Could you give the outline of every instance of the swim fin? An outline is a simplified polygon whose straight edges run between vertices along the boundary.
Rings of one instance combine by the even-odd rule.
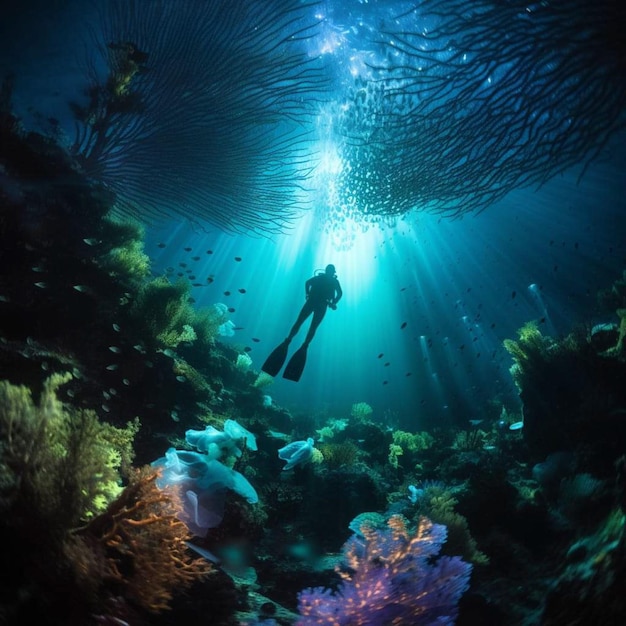
[[[268,357],[261,368],[262,371],[272,376],[276,376],[282,367],[286,359],[290,342],[290,340],[286,339],[276,348],[274,350]]]
[[[299,381],[306,363],[307,349],[308,345],[303,345],[295,352],[287,364],[287,365],[283,374],[283,378],[297,382]]]

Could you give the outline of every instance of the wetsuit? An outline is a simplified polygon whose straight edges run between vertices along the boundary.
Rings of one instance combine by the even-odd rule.
[[[308,346],[312,339],[326,312],[327,307],[335,308],[336,304],[342,298],[342,290],[338,280],[335,276],[324,273],[315,276],[306,281],[305,286],[305,294],[307,299],[300,312],[297,319],[288,336],[289,341],[295,336],[306,319],[313,313],[313,318],[306,337],[304,344]]]

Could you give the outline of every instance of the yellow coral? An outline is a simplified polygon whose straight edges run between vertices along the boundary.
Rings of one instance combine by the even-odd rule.
[[[398,468],[398,457],[404,454],[401,446],[397,445],[398,444],[390,443],[389,448],[388,461],[391,466],[396,469]]]
[[[413,433],[401,430],[397,430],[392,433],[393,442],[401,447],[408,452],[415,452],[429,449],[434,444],[434,439],[428,432],[424,431]]]
[[[351,417],[355,419],[356,421],[365,422],[369,421],[371,414],[372,416],[373,410],[371,406],[365,402],[360,402],[352,405],[351,412]]]
[[[132,440],[139,424],[133,421],[125,430],[101,423],[93,411],[66,407],[56,396],[57,388],[71,378],[70,374],[52,376],[44,384],[38,405],[34,403],[29,388],[0,381],[0,475],[3,479],[1,500],[5,515],[9,516],[14,507],[22,511],[28,511],[31,518],[41,520],[51,529],[73,527],[102,508],[117,491],[115,487],[121,480],[119,470],[122,465],[130,465],[132,458]]]

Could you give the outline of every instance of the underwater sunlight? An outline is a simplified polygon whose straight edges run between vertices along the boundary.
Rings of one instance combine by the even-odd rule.
[[[11,571],[0,598],[0,623],[84,626],[313,626],[559,626],[626,623],[626,264],[626,4],[621,0],[312,0],[23,0],[0,8],[0,521]]]

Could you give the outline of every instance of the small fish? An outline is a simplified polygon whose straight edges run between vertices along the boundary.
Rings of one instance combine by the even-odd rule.
[[[118,354],[122,352],[121,348],[120,348],[117,346],[109,346],[109,350],[114,353],[118,353]]]
[[[388,383],[388,381],[386,380],[385,381],[384,380],[382,384],[384,385],[387,385]]]
[[[87,286],[83,285],[72,285],[73,289],[81,293],[85,293],[89,294],[93,293],[92,289]]]
[[[251,347],[247,346],[244,349],[245,352],[249,352],[253,349]]]
[[[45,268],[42,266],[34,266],[30,269],[34,272],[40,273],[45,271]]]
[[[384,367],[386,367],[390,366],[390,362],[385,362],[384,365]]]
[[[185,246],[184,251],[189,252],[193,251],[192,250],[192,248],[190,247],[186,247]]]
[[[41,281],[39,282],[35,282],[34,285],[39,288],[44,289],[48,287],[48,283]]]
[[[192,258],[193,261],[198,261],[200,260],[200,256],[195,256],[193,257]]]
[[[384,354],[385,353],[379,353],[377,358],[379,359],[383,358]]]
[[[175,351],[171,349],[168,348],[162,351],[164,355],[170,358],[174,358],[176,355]]]
[[[229,291],[224,291],[223,294],[225,296],[230,296],[231,294],[231,292]]]
[[[237,310],[233,307],[229,307],[228,310],[228,312],[233,313]]]
[[[207,283],[210,284],[213,282],[214,282],[214,278],[210,276],[210,277],[207,278]]]
[[[107,366],[106,365],[106,370],[110,371],[114,371],[118,369],[118,364],[111,364]]]
[[[123,381],[122,382],[125,386],[129,386],[130,384],[130,383],[129,379],[125,378],[121,380]]]
[[[238,289],[239,293],[244,294],[246,293],[246,289],[242,288],[240,288]]]
[[[183,262],[178,263],[179,267],[186,268],[187,266],[187,264]]]
[[[206,253],[208,255],[212,255],[213,253],[213,251],[211,250],[207,250]]]
[[[407,322],[403,322],[400,327],[400,329],[402,329],[406,328],[407,324]]]
[[[113,323],[112,326],[113,330],[117,332],[121,332],[119,331],[121,330],[119,325],[115,323]]]
[[[102,242],[101,241],[95,238],[85,238],[84,237],[83,242],[89,246],[93,246],[97,245]]]
[[[106,413],[110,412],[110,407],[106,404],[103,403],[101,406],[101,407]]]
[[[180,382],[186,382],[186,377],[182,375],[178,375],[177,377],[176,375],[176,380]]]
[[[235,259],[234,260],[237,262],[241,262],[242,260],[242,258],[238,256],[233,258]]]
[[[253,342],[258,343],[260,342],[260,339],[256,338],[253,337],[252,340]]]
[[[157,247],[161,248],[165,248],[166,246],[167,245],[163,242],[160,242]]]
[[[514,291],[516,290],[512,291],[511,296],[512,299],[515,299],[516,295],[516,291]]]

